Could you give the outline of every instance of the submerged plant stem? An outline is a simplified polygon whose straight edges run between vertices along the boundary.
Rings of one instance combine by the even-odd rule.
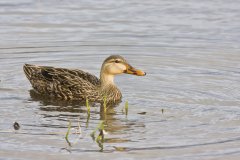
[[[128,115],[128,109],[129,105],[128,107],[128,101],[126,101],[125,104],[125,114]]]

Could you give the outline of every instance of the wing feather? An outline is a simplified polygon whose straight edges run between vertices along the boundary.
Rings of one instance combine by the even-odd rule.
[[[36,91],[42,94],[46,94],[54,97],[58,97],[64,99],[83,100],[87,98],[92,99],[92,98],[97,99],[95,98],[99,97],[98,88],[97,88],[100,84],[100,80],[95,76],[91,74],[77,69],[73,70],[61,68],[57,68],[45,66],[40,66],[25,64],[24,67],[24,71],[27,77]]]

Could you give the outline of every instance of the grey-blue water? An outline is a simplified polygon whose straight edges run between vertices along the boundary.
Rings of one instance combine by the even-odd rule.
[[[227,0],[175,0],[169,1],[161,0],[125,0],[119,1],[109,0],[103,1],[91,0],[87,1],[69,0],[0,0],[0,135],[0,159],[110,159],[145,159],[190,159],[216,159],[220,160],[240,158],[240,40],[240,1]],[[23,63],[71,68],[78,68],[98,75],[103,60],[111,54],[119,54],[123,56],[134,66],[147,72],[147,76],[141,77],[126,75],[117,76],[115,80],[123,95],[123,102],[117,107],[109,109],[107,115],[103,116],[98,106],[91,108],[91,114],[88,120],[85,106],[66,104],[40,99],[30,95],[29,91],[31,87],[22,70]],[[93,141],[90,135],[97,126],[101,120],[105,120],[106,124],[105,128],[106,132],[103,153],[97,143]],[[69,140],[74,144],[70,148],[64,138],[67,131],[69,119],[73,122]],[[74,134],[74,128],[77,128],[80,116],[81,135]],[[129,104],[129,109],[127,117],[122,111],[127,100]],[[22,126],[18,131],[14,131],[13,124],[16,120]]]

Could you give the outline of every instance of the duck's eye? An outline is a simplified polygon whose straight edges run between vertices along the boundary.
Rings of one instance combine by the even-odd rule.
[[[115,63],[119,63],[120,61],[119,60],[115,60]]]

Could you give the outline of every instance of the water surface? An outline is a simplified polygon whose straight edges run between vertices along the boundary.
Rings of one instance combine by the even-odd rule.
[[[0,91],[0,135],[0,158],[5,159],[77,159],[81,158],[88,159],[209,159],[239,159],[240,155],[240,86],[239,82],[240,76],[240,21],[239,2],[222,0],[202,1],[193,0],[185,1],[159,1],[155,0],[145,1],[134,0],[130,1],[87,1],[65,0],[60,1],[6,0],[0,2]],[[23,63],[73,68],[78,68],[98,75],[103,60],[111,54],[119,54],[123,56],[134,66],[147,72],[147,76],[139,77],[127,75],[117,76],[116,81],[123,94],[123,102],[116,107],[109,110],[107,115],[101,114],[99,106],[91,107],[91,115],[88,121],[85,106],[40,99],[30,95],[31,87],[22,70]],[[101,120],[105,120],[107,133],[103,153],[90,135]],[[64,138],[70,119],[74,128],[78,126],[79,116],[82,133],[79,138],[75,133],[69,136],[71,143],[80,138],[77,143],[70,148]],[[127,100],[129,104],[129,109],[127,117],[122,111]],[[13,124],[16,120],[22,127],[17,131],[13,131]]]

